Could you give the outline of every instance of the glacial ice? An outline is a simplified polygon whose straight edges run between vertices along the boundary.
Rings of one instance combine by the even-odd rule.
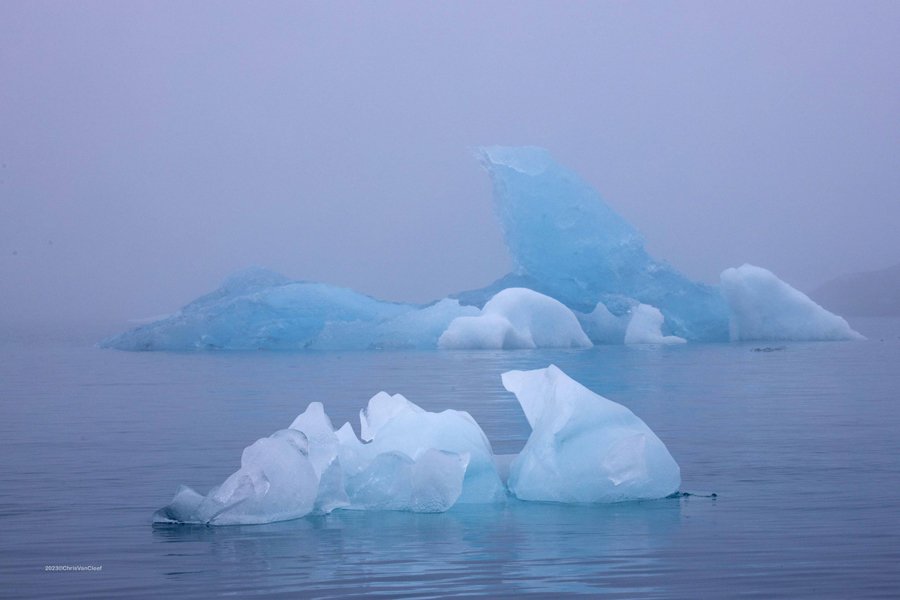
[[[640,233],[606,204],[592,187],[571,171],[555,163],[546,150],[534,147],[494,147],[481,148],[477,156],[492,178],[495,208],[510,252],[518,270],[510,277],[581,312],[591,312],[599,301],[607,304],[623,296],[659,308],[665,316],[668,332],[691,340],[726,341],[728,334],[728,313],[721,296],[714,287],[690,281],[670,266],[649,256]],[[459,295],[466,301],[478,301],[476,293]]]
[[[570,378],[555,365],[530,371],[510,371],[502,375],[503,385],[516,396],[533,431],[524,448],[510,464],[508,487],[515,496],[523,500],[564,502],[568,503],[613,502],[626,500],[661,498],[676,492],[680,484],[680,469],[663,443],[644,422],[625,407],[596,394]]]
[[[153,521],[164,523],[201,523],[214,525],[257,524],[299,518],[312,512],[318,491],[318,477],[307,455],[308,449],[307,438],[295,429],[280,430],[269,437],[258,440],[243,451],[240,469],[204,496],[185,486],[180,487],[171,504],[156,512]]]
[[[676,336],[665,336],[661,333],[664,317],[656,307],[644,304],[640,304],[632,309],[632,313],[626,329],[624,340],[624,344],[677,344],[687,342],[684,338]]]
[[[502,375],[504,387],[515,393],[533,431],[520,455],[495,456],[483,430],[467,412],[452,410],[430,413],[398,394],[377,393],[360,413],[360,440],[348,422],[335,431],[321,403],[313,402],[290,426],[245,448],[240,469],[205,495],[181,485],[171,503],[154,514],[154,523],[192,523],[212,525],[252,524],[299,518],[309,514],[327,514],[334,510],[397,510],[417,512],[444,512],[458,503],[492,503],[504,501],[509,491],[520,499],[565,502],[611,502],[664,497],[677,490],[680,481],[679,468],[655,434],[629,410],[586,389],[552,365],[544,370],[508,372]]]
[[[592,343],[676,343],[680,340],[712,342],[745,339],[799,340],[856,339],[860,337],[839,317],[832,315],[783,282],[748,272],[745,267],[724,271],[719,287],[691,281],[669,265],[650,256],[638,231],[602,201],[598,193],[575,173],[557,164],[542,148],[493,146],[479,149],[476,155],[491,177],[495,209],[516,269],[483,289],[462,292],[428,305],[384,302],[351,290],[320,283],[294,281],[265,269],[254,268],[236,273],[216,290],[188,304],[176,313],[105,340],[100,345],[127,350],[204,350],[208,349],[337,350],[392,349],[591,347]],[[776,291],[774,297],[760,292],[760,286]]]
[[[294,282],[276,273],[259,268],[250,268],[234,275],[225,281],[219,289],[192,302],[170,317],[150,323],[103,341],[103,346],[127,350],[192,350],[225,349],[231,350],[368,349],[435,348],[438,338],[452,320],[459,316],[478,314],[478,309],[447,299],[428,306],[383,302],[351,290],[320,283]]]
[[[559,301],[526,288],[509,288],[499,292],[484,305],[480,315],[459,317],[452,321],[438,340],[438,347],[446,349],[519,349],[548,348],[587,348],[593,345],[581,327],[575,314]]]
[[[491,445],[483,431],[469,413],[450,409],[437,413],[425,411],[399,394],[391,396],[383,392],[371,398],[367,407],[360,415],[362,441],[368,443],[356,446],[357,459],[352,462],[351,471],[357,471],[374,455],[392,452],[398,452],[417,460],[424,449],[433,449],[466,458],[465,477],[459,499],[463,503],[475,503],[496,501],[504,495],[503,486],[495,467]]]
[[[594,344],[620,344],[624,343],[625,334],[632,316],[630,310],[622,315],[614,315],[605,304],[599,301],[591,313],[575,313],[584,332]]]
[[[824,309],[804,294],[781,280],[768,270],[745,263],[742,267],[726,269],[721,275],[721,288],[730,308],[730,337],[732,341],[747,340],[844,340],[865,339],[850,327],[846,320]]]

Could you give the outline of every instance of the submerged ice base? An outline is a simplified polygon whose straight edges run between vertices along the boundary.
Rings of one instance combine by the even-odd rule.
[[[428,412],[400,395],[376,394],[360,414],[360,439],[348,422],[335,431],[321,403],[313,403],[286,429],[259,440],[244,450],[240,469],[204,496],[182,485],[169,505],[154,514],[154,523],[222,525],[267,523],[339,510],[396,510],[418,512],[444,512],[458,503],[497,503],[510,494],[522,500],[593,503],[662,498],[679,490],[680,469],[657,436],[628,409],[589,391],[552,365],[544,370],[506,372],[502,377],[504,386],[515,394],[533,431],[521,453],[516,456],[495,456],[486,435],[467,411]]]

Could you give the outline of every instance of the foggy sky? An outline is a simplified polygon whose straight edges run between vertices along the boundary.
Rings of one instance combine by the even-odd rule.
[[[696,279],[715,283],[722,269],[748,262],[766,267],[804,290],[841,273],[885,267],[900,261],[900,2],[712,2],[708,3],[416,2],[5,2],[0,13],[0,322],[105,318],[117,320],[167,313],[217,286],[228,273],[251,264],[268,267],[294,278],[324,281],[392,300],[424,301],[487,284],[512,268],[491,205],[490,182],[469,151],[483,144],[539,144],[594,185],[609,204],[643,231],[651,252]]]

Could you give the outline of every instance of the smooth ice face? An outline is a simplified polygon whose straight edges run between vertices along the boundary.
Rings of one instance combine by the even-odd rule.
[[[361,435],[366,444],[361,444],[350,438],[352,431],[349,427],[342,434],[346,451],[342,458],[349,473],[361,472],[369,461],[383,453],[400,453],[418,462],[424,452],[431,449],[465,458],[464,479],[458,502],[493,502],[503,498],[505,491],[494,463],[491,445],[483,431],[469,413],[450,409],[437,413],[425,411],[399,394],[392,396],[382,392],[371,398],[367,408],[360,413]]]
[[[458,300],[443,299],[430,305],[414,309],[387,320],[357,321],[331,321],[326,323],[321,331],[309,345],[310,349],[322,350],[419,349],[433,349],[442,333],[453,320],[460,317],[478,315],[480,310],[473,306],[461,306]]]
[[[352,501],[349,508],[363,510],[396,510],[416,512],[444,512],[456,503],[462,491],[468,460],[467,456],[429,448],[420,453],[416,460],[401,452],[394,451],[380,453],[362,470],[349,478],[347,484],[348,493]]]
[[[687,342],[684,338],[673,336],[664,336],[661,332],[664,321],[664,316],[657,308],[644,304],[640,304],[632,309],[631,317],[626,330],[624,340],[625,344],[679,344]]]
[[[487,147],[480,149],[478,156],[493,180],[495,206],[509,250],[518,268],[517,276],[535,283],[527,286],[557,299],[576,310],[589,313],[600,302],[607,303],[608,297],[626,297],[658,307],[665,316],[669,333],[690,339],[725,342],[728,335],[728,316],[724,302],[715,288],[689,280],[668,265],[649,256],[644,247],[644,240],[637,230],[609,207],[594,189],[574,173],[555,163],[544,149],[532,147]]]
[[[824,309],[804,294],[781,280],[768,270],[747,264],[737,268],[728,268],[721,275],[721,289],[730,309],[730,336],[732,341],[749,340],[857,340],[865,338],[850,327],[846,320]]]
[[[594,344],[620,344],[624,343],[625,334],[631,317],[630,313],[618,316],[614,315],[603,303],[598,302],[594,310],[589,313],[575,313],[584,332]]]
[[[499,292],[485,304],[479,316],[458,318],[452,321],[438,340],[438,347],[446,349],[520,349],[543,348],[582,348],[591,347],[592,343],[583,330],[574,313],[559,301],[526,288],[509,288]]]
[[[387,424],[401,415],[406,414],[418,415],[426,412],[400,394],[391,395],[382,391],[371,398],[366,408],[360,411],[360,436],[363,441],[370,442],[374,439],[377,432]]]
[[[154,521],[160,523],[194,523],[214,525],[257,524],[293,519],[307,515],[313,510],[318,490],[318,477],[307,455],[308,449],[307,439],[302,433],[289,429],[280,431],[267,438],[262,438],[244,450],[241,460],[241,468],[204,496],[182,485],[171,504],[156,513]]]
[[[513,494],[523,500],[586,503],[661,498],[676,492],[680,484],[680,469],[664,445],[645,423],[625,407],[596,394],[570,378],[552,364],[549,368],[530,371],[510,371],[502,375],[504,387],[515,394],[533,431],[523,450],[510,464],[508,487]]]
[[[339,459],[340,451],[340,441],[334,430],[331,420],[325,412],[322,403],[314,402],[309,404],[305,412],[299,415],[289,428],[303,433],[308,441],[308,454],[318,479],[318,489],[314,509],[318,514],[326,514],[336,509],[350,505],[343,483],[343,470]]]

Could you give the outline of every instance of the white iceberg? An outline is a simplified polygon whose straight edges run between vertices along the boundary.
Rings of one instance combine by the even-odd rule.
[[[677,491],[680,484],[680,469],[663,443],[645,423],[625,407],[596,394],[570,378],[552,364],[549,368],[527,371],[511,371],[501,375],[504,387],[515,394],[533,430],[524,448],[510,465],[508,487],[521,500],[587,503],[662,498]]]
[[[630,311],[618,316],[612,313],[605,304],[599,301],[590,313],[577,312],[576,315],[585,333],[594,344],[620,344],[624,343],[625,334],[631,317]]]
[[[340,441],[335,432],[331,421],[320,402],[313,402],[308,405],[307,409],[294,420],[289,428],[304,434],[308,441],[308,456],[318,479],[318,489],[314,507],[314,511],[321,514],[326,514],[336,509],[348,506],[350,502],[343,485],[343,470],[340,460]]]
[[[386,452],[378,454],[360,471],[348,477],[347,488],[351,501],[349,508],[360,510],[396,510],[416,512],[444,512],[453,506],[461,496],[467,465],[467,456],[429,448],[417,454],[416,460],[401,452]]]
[[[380,454],[399,452],[417,461],[425,451],[431,449],[464,457],[465,461],[463,468],[465,475],[459,501],[465,503],[492,502],[503,498],[505,491],[494,464],[491,444],[481,428],[468,412],[449,409],[438,413],[428,412],[398,394],[392,396],[382,392],[370,399],[367,407],[360,415],[362,443],[355,445],[347,436],[347,431],[352,434],[352,429],[345,430],[345,444],[354,449],[355,459],[347,468],[351,472],[359,472],[364,464]]]
[[[676,336],[666,336],[662,334],[662,328],[664,321],[664,315],[655,307],[644,304],[640,304],[632,309],[632,313],[625,332],[624,344],[681,344],[687,342],[684,338]]]
[[[865,338],[850,327],[846,320],[824,309],[804,294],[789,285],[764,268],[746,264],[738,268],[728,268],[721,275],[721,287],[730,309],[730,337],[732,341],[751,340],[856,340]]]
[[[609,502],[663,497],[676,491],[680,481],[679,470],[663,444],[644,423],[624,407],[595,395],[553,366],[536,371],[503,373],[503,384],[516,394],[533,432],[519,456],[495,456],[483,430],[467,412],[452,410],[430,413],[398,394],[377,393],[360,414],[360,440],[348,422],[336,432],[321,403],[313,402],[288,428],[259,440],[244,450],[240,469],[205,495],[182,485],[170,504],[155,513],[154,523],[220,525],[265,523],[298,518],[311,514],[327,514],[337,509],[443,512],[460,503],[494,503],[504,501],[509,490],[521,499],[566,502]]]
[[[171,504],[156,513],[154,521],[160,523],[198,523],[212,525],[257,524],[293,519],[305,516],[313,511],[318,489],[318,477],[308,457],[307,437],[295,430],[287,429],[256,441],[242,452],[241,468],[204,496],[184,486],[179,489]]]
[[[583,331],[575,314],[566,306],[554,299],[526,288],[508,288],[498,293],[485,304],[480,315],[459,317],[453,320],[438,341],[438,347],[446,349],[522,349],[545,348],[586,348],[594,345]]]

